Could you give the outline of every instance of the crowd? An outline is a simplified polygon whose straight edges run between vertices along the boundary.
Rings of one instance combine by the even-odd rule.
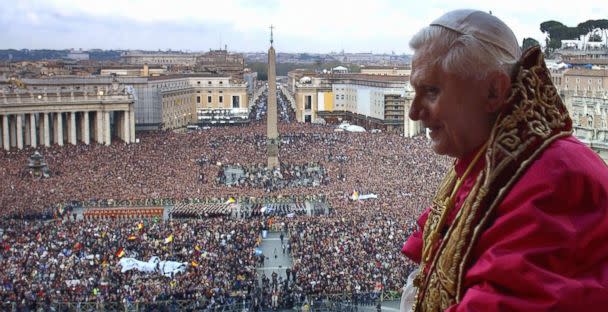
[[[449,164],[449,159],[433,155],[424,137],[406,138],[394,134],[334,132],[331,126],[290,123],[279,123],[281,142],[279,157],[288,172],[297,164],[313,163],[324,169],[320,187],[287,186],[269,190],[248,183],[227,187],[210,179],[200,180],[200,176],[215,177],[224,164],[241,164],[246,167],[266,162],[265,124],[255,123],[244,127],[214,128],[201,132],[183,133],[161,132],[137,133],[140,143],[127,145],[115,140],[111,146],[90,145],[38,148],[48,164],[51,178],[41,179],[22,174],[32,150],[0,152],[0,245],[1,282],[0,299],[25,305],[38,301],[82,301],[101,300],[125,302],[205,297],[208,302],[227,302],[229,293],[246,288],[249,295],[264,304],[272,305],[274,295],[281,302],[304,303],[314,295],[350,292],[354,295],[381,291],[398,290],[407,276],[409,265],[399,252],[401,245],[413,227],[415,218],[424,208]],[[171,199],[177,202],[208,197],[249,199],[252,209],[239,214],[243,219],[207,215],[197,220],[179,220],[147,224],[143,233],[133,232],[136,225],[125,220],[45,221],[58,216],[58,207],[68,216],[72,208],[61,203],[141,201],[152,199]],[[294,261],[294,274],[289,282],[277,280],[277,287],[256,286],[254,249],[259,236],[259,223],[269,216],[260,211],[265,205],[254,198],[319,198],[332,209],[331,215],[309,216],[297,205],[293,215],[279,214],[278,220],[288,225],[286,231]],[[172,279],[158,275],[146,275],[132,272],[120,273],[115,252],[123,247],[127,255],[145,261],[151,256],[190,263],[186,273],[177,275]],[[350,196],[355,191],[364,194],[375,193],[379,198],[352,202]],[[185,206],[184,215],[196,213],[197,207]],[[288,211],[289,207],[277,199],[276,207]],[[173,244],[162,243],[170,234],[174,235]],[[324,204],[313,209],[325,210]],[[138,237],[134,240],[128,239],[132,234]]]
[[[255,269],[256,261],[253,252],[259,241],[259,229],[257,221],[220,218],[201,220],[181,220],[177,222],[152,222],[105,220],[44,223],[40,222],[4,221],[0,264],[3,269],[0,273],[0,302],[17,302],[20,308],[30,309],[53,302],[88,302],[92,301],[132,303],[174,299],[191,299],[209,303],[219,301],[219,297],[234,297],[236,293],[252,292],[255,282]],[[168,277],[158,274],[143,273],[133,270],[122,273],[118,258],[129,257],[145,261],[154,255],[163,260],[170,260],[187,263],[187,271]]]
[[[329,184],[329,179],[322,165],[315,163],[304,164],[304,165],[282,163],[278,168],[268,168],[265,164],[241,165],[223,165],[218,172],[217,183],[233,186],[245,186],[257,188],[264,188],[266,192],[270,192],[285,188],[296,187],[315,187]]]

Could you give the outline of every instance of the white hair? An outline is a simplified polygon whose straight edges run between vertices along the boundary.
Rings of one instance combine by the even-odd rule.
[[[510,77],[512,76],[512,72],[521,54],[521,50],[517,47],[518,55],[512,56],[506,51],[494,45],[478,39],[472,35],[459,33],[450,29],[436,25],[431,25],[422,29],[410,40],[409,45],[415,51],[414,60],[419,59],[425,61],[420,67],[433,67],[438,64],[443,71],[461,76],[467,78],[485,79],[489,73],[497,70],[502,71]]]

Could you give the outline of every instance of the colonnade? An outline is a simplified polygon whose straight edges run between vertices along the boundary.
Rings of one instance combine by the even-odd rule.
[[[0,145],[7,151],[13,148],[22,149],[27,146],[35,147],[40,146],[45,146],[70,144],[75,145],[81,142],[87,145],[94,141],[100,144],[110,145],[113,135],[128,143],[135,142],[135,116],[132,110],[99,110],[93,111],[44,112],[10,113],[0,113]]]

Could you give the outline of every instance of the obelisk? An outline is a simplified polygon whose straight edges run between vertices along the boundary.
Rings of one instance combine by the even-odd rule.
[[[276,60],[275,51],[272,45],[273,43],[273,26],[271,25],[270,47],[268,51],[268,88],[267,123],[267,142],[268,164],[268,168],[274,168],[279,167],[278,150],[278,145],[279,139],[277,123],[277,110],[276,87]]]

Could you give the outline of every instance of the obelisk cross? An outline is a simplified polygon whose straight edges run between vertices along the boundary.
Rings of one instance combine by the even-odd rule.
[[[273,43],[273,29],[274,27],[271,23],[270,30],[271,30],[270,39],[271,47]]]

